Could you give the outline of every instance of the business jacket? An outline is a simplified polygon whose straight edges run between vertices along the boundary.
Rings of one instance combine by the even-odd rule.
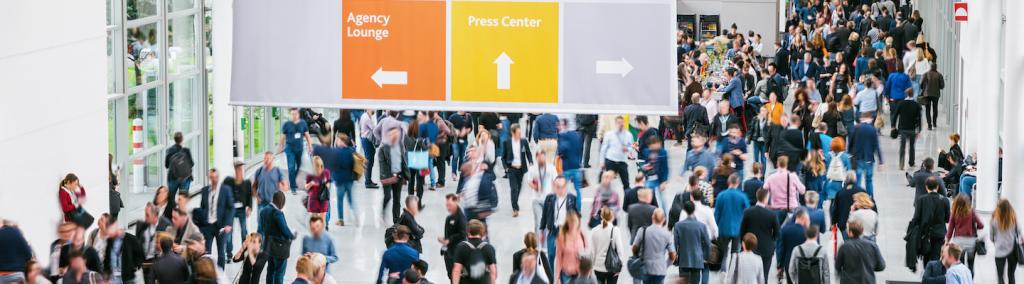
[[[705,134],[709,131],[710,123],[708,119],[707,109],[703,106],[696,102],[684,107],[683,116],[683,125],[685,138],[688,138],[693,132]]]
[[[793,74],[792,78],[795,80],[799,80],[803,81],[809,78],[813,79],[817,79],[821,69],[814,61],[808,63],[801,59],[797,61],[797,64],[793,68]]]
[[[154,262],[152,269],[155,280],[160,283],[186,283],[190,275],[188,266],[185,260],[180,256],[174,253],[167,253],[158,257]]]
[[[167,227],[163,230],[175,238],[174,243],[178,245],[186,245],[186,241],[195,237],[203,238],[203,236],[197,225],[193,224],[192,220],[187,220],[183,228],[179,229],[172,225]],[[183,230],[185,232],[179,232],[179,230]],[[179,233],[181,234],[179,239]]]
[[[720,91],[723,92],[723,98],[727,98],[730,104],[730,107],[734,108],[741,107],[745,101],[743,94],[744,88],[741,80],[739,76],[734,76],[728,83],[726,87]]]
[[[381,180],[389,178],[393,176],[399,176],[404,178],[405,169],[407,169],[407,158],[405,154],[404,148],[400,143],[399,145],[381,144],[381,147],[377,151],[378,156],[376,161],[379,166],[379,177]],[[401,163],[400,170],[397,172],[392,172],[391,147],[403,147],[400,151],[401,155],[400,159]]]
[[[875,243],[859,238],[850,238],[839,248],[835,258],[836,273],[839,277],[839,283],[867,283],[872,284],[876,283],[875,272],[883,271],[886,266],[885,260],[882,256],[879,248]]]
[[[933,239],[944,238],[946,234],[946,223],[948,222],[950,214],[950,205],[948,199],[936,192],[921,196],[916,199],[914,204],[915,208],[914,214],[911,223],[918,227],[919,231],[926,236]]]
[[[777,155],[785,155],[790,157],[789,165],[791,170],[795,170],[795,165],[801,161],[806,157],[807,149],[804,145],[806,145],[802,131],[798,129],[794,129],[785,129],[779,133],[779,140],[777,145],[778,149]]]
[[[153,247],[154,251],[158,250],[156,244],[154,243],[156,238],[156,233],[167,230],[167,228],[173,226],[171,220],[164,217],[159,217],[158,221],[156,225],[151,225],[141,220],[135,223],[135,235],[139,240],[144,253],[149,243],[153,243]],[[145,232],[151,227],[149,226],[155,226],[154,234],[147,239]]]
[[[853,196],[858,193],[866,193],[866,191],[857,185],[851,184],[846,184],[836,195],[832,203],[833,204],[830,209],[831,224],[836,224],[841,231],[845,231],[846,227],[851,211],[850,209],[854,202]]]
[[[850,144],[848,148],[853,160],[859,162],[864,161],[873,163],[876,152],[879,164],[883,163],[882,154],[880,148],[878,130],[872,125],[868,123],[858,123],[853,129],[850,134]]]
[[[892,127],[893,127],[902,131],[920,131],[922,124],[922,116],[923,112],[920,104],[914,100],[906,99],[897,103],[892,123]]]
[[[928,177],[935,177],[939,184],[938,192],[943,196],[946,196],[946,188],[944,180],[940,177],[938,173],[927,171],[922,168],[913,174],[912,179],[915,190],[914,200],[916,200],[927,193],[925,186],[925,183]]]
[[[213,226],[215,230],[219,230],[234,223],[234,197],[232,188],[225,183],[221,183],[220,187],[217,191],[216,210],[215,214],[217,218],[216,222],[210,224],[208,214],[211,209],[209,201],[211,189],[209,185],[202,189],[201,205],[197,213],[193,217],[200,226]]]
[[[131,280],[135,279],[135,272],[140,269],[145,256],[139,240],[133,235],[126,233],[122,236],[121,247],[121,276],[123,280]],[[115,241],[112,239],[108,239],[103,259],[103,273],[106,275],[112,275],[111,254]]]
[[[259,219],[261,223],[258,229],[260,233],[264,235],[264,239],[263,243],[265,248],[270,239],[285,240],[294,240],[295,236],[289,228],[283,212],[272,204],[271,206],[264,208],[260,213]]]
[[[718,113],[713,119],[711,128],[712,128],[711,136],[716,137],[723,137],[722,133],[728,130],[728,127],[733,124],[741,126],[741,122],[738,116],[731,113],[727,114]],[[723,124],[723,120],[725,121]]]
[[[555,210],[559,208],[556,203],[558,197],[554,194],[550,194],[545,198],[540,226],[543,229],[551,231],[555,231],[563,224],[556,224],[555,219]],[[565,196],[565,203],[562,207],[566,208],[567,213],[571,212],[578,215],[580,214],[577,210],[576,199],[574,194],[567,192]]]
[[[676,247],[676,250],[679,254],[676,265],[679,267],[681,275],[683,269],[703,269],[706,256],[710,253],[710,247],[711,243],[706,226],[692,215],[676,223],[672,229]]]
[[[925,73],[921,81],[921,88],[925,96],[934,99],[938,99],[941,94],[941,90],[944,89],[944,80],[942,75],[937,71],[932,71],[930,70],[926,73]]]
[[[417,250],[418,252],[422,253],[422,246],[421,242],[423,235],[425,231],[423,227],[419,225],[417,221],[413,215],[407,210],[403,208],[403,211],[399,218],[399,221],[395,224],[403,225],[407,227],[411,230],[411,234],[410,238],[408,242],[410,246]]]
[[[519,149],[512,149],[512,140],[509,139],[503,143],[502,163],[505,169],[511,169],[512,167],[511,163],[513,159],[514,151],[519,151],[519,157],[522,162],[520,170],[525,173],[527,170],[529,165],[533,164],[532,152],[529,145],[529,141],[525,138],[520,138],[519,145]]]
[[[770,256],[775,252],[776,242],[780,232],[780,227],[776,212],[760,205],[745,209],[740,227],[740,236],[750,233],[754,234],[758,240],[758,246],[755,252],[762,257],[766,257]]]

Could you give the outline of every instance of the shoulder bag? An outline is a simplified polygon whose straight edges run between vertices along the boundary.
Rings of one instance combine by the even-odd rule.
[[[987,249],[985,239],[977,235],[977,213],[974,213],[974,218],[972,218],[972,226],[975,230],[976,239],[975,244],[975,251],[977,255],[987,255]]]
[[[616,227],[612,226],[609,236],[609,245],[605,253],[605,258],[604,263],[607,273],[619,273],[622,268],[622,263],[617,250],[616,242],[614,234]]]
[[[413,150],[407,152],[408,162],[408,168],[417,170],[428,169],[429,165],[428,161],[429,155],[428,151],[421,149],[420,148],[421,141],[417,140],[414,144]]]
[[[646,233],[647,227],[645,227],[641,235],[641,239],[638,251],[640,252],[636,255],[632,255],[627,261],[628,271],[634,278],[643,278],[646,274],[645,262],[643,258],[645,247]]]
[[[1014,225],[1015,229],[1015,233],[1013,253],[1015,253],[1018,259],[1024,259],[1024,245],[1023,247],[1020,241],[1020,234],[1019,229],[1015,223]],[[1018,266],[1024,266],[1024,262],[1020,263],[1018,263]]]

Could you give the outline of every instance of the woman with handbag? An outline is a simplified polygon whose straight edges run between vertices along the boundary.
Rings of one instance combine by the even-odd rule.
[[[409,177],[409,183],[407,189],[409,195],[416,195],[421,201],[424,191],[425,177],[430,173],[429,152],[430,144],[427,138],[420,138],[420,125],[417,123],[410,123],[407,130],[407,134],[404,141],[408,161],[407,177]],[[423,209],[422,201],[418,204],[419,209]]]
[[[330,193],[329,185],[331,184],[331,174],[329,170],[325,169],[323,160],[318,156],[313,156],[312,161],[314,172],[312,175],[307,175],[305,186],[308,194],[307,205],[307,211],[311,216],[318,216],[326,220],[326,215],[329,207]]]
[[[601,224],[592,228],[590,237],[593,245],[590,258],[593,259],[593,270],[598,282],[602,284],[611,284],[618,283],[619,274],[623,266],[623,262],[621,256],[626,254],[625,248],[627,247],[620,230],[612,223],[615,215],[612,210],[606,207],[600,210]]]
[[[594,200],[589,217],[589,227],[593,228],[601,224],[604,216],[601,216],[599,211],[606,208],[612,211],[613,216],[619,212],[620,204],[620,200],[617,191],[611,188],[611,183],[616,177],[614,171],[605,171],[601,176],[601,182],[598,186],[594,194]]]
[[[63,215],[64,222],[76,222],[81,226],[85,224],[79,223],[81,217],[88,214],[82,207],[86,200],[86,191],[84,187],[80,186],[78,177],[72,173],[68,173],[60,183],[58,193],[60,205]],[[93,223],[89,220],[90,225]]]
[[[551,283],[552,273],[553,271],[551,265],[548,261],[548,258],[545,252],[538,250],[538,241],[535,232],[529,232],[524,235],[523,243],[524,241],[525,248],[518,251],[513,254],[513,274],[520,273],[523,255],[527,253],[531,253],[535,255],[538,262],[538,269],[535,273],[541,274],[546,281],[546,283]]]
[[[970,198],[967,195],[961,194],[955,197],[952,203],[948,225],[948,229],[945,238],[947,243],[952,242],[963,248],[963,255],[960,260],[965,262],[973,275],[974,271],[975,257],[979,250],[978,243],[979,240],[977,231],[985,228],[980,218],[972,207]],[[984,246],[983,238],[980,246]]]
[[[1015,283],[1015,271],[1022,258],[1024,251],[1021,244],[1024,243],[1024,237],[1022,237],[1020,232],[1016,214],[1009,200],[1004,198],[999,200],[993,213],[990,225],[990,239],[993,243],[995,261],[998,283]],[[1007,277],[1009,281],[1004,282],[1004,269]]]

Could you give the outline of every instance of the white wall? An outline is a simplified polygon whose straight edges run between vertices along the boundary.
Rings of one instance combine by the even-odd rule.
[[[727,30],[734,22],[737,26],[737,31],[746,36],[748,31],[752,30],[756,33],[761,34],[764,46],[763,55],[774,56],[774,43],[777,37],[777,0],[677,0],[677,14],[696,14],[699,23],[699,15],[720,15],[720,30]]]
[[[72,172],[79,176],[89,196],[84,208],[95,215],[108,211],[106,69],[105,12],[104,1],[58,0],[0,0],[0,116],[0,202],[0,217],[17,221],[38,256],[49,253],[48,244],[54,240],[56,225],[62,220],[57,197],[58,183],[65,174]]]

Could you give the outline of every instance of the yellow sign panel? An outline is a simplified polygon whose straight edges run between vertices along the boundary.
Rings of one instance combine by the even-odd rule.
[[[451,100],[456,101],[548,103],[558,103],[558,58],[559,4],[555,2],[488,2],[454,1],[452,5],[451,28]]]

